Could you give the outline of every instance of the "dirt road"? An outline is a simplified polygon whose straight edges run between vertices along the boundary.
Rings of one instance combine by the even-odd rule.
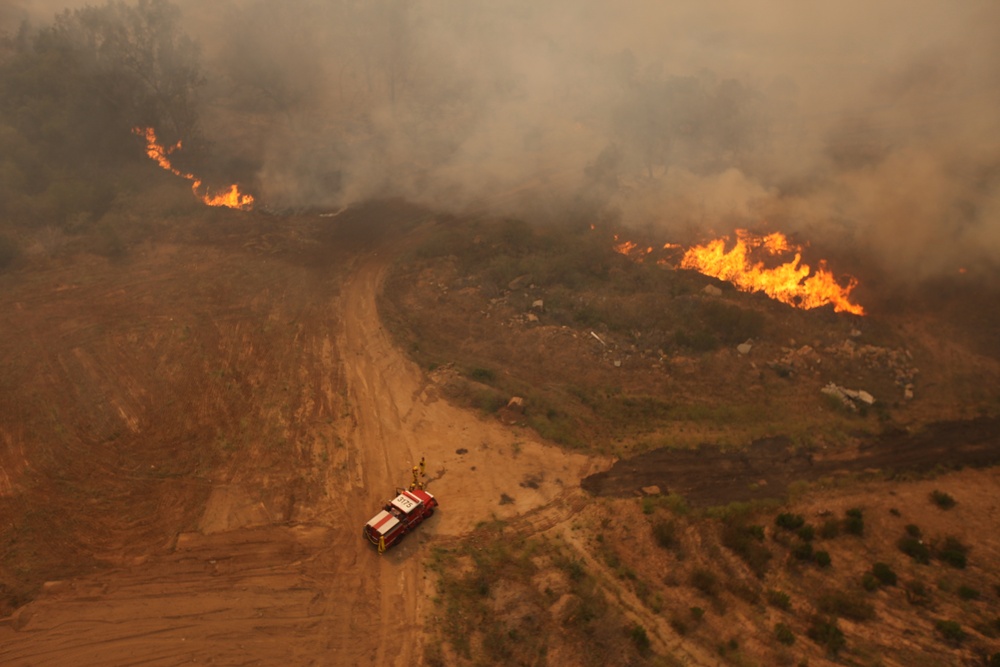
[[[276,440],[264,432],[244,434],[250,445],[245,456],[230,457],[227,467],[198,477],[204,485],[197,521],[143,554],[124,548],[117,559],[100,559],[94,572],[47,583],[35,599],[0,621],[0,665],[170,665],[184,663],[287,665],[410,665],[420,663],[423,626],[433,592],[423,563],[433,545],[465,533],[481,521],[525,514],[542,527],[565,518],[581,479],[607,463],[567,454],[539,443],[530,435],[439,401],[434,384],[395,347],[381,327],[375,301],[393,250],[381,240],[346,258],[336,271],[282,261],[268,261],[269,280],[296,286],[295,290],[242,291],[231,284],[211,285],[217,309],[206,326],[219,332],[219,343],[203,350],[229,387],[280,429],[292,446],[276,455]],[[421,456],[427,457],[428,489],[440,499],[442,509],[414,535],[380,558],[361,537],[361,526],[408,478]],[[108,282],[78,297],[83,300],[117,292],[118,272],[90,279]],[[156,281],[133,284],[137,303],[160,299]],[[176,256],[171,265],[174,279],[192,274],[192,260]],[[257,378],[255,369],[266,367],[283,375]],[[225,246],[218,251],[228,258],[237,251]],[[189,480],[176,479],[176,488],[187,488]],[[157,267],[139,266],[132,270],[156,272]],[[127,521],[116,527],[127,536]],[[55,285],[66,275],[48,277]],[[272,385],[286,382],[281,394]],[[141,414],[133,420],[142,431]]]

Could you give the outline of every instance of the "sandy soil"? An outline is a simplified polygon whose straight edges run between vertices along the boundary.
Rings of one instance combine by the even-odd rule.
[[[266,260],[266,270],[299,289],[264,295],[230,286],[193,267],[231,249],[173,253],[169,265],[172,289],[194,289],[197,282],[215,293],[215,312],[206,327],[217,330],[218,349],[206,349],[208,367],[236,354],[248,370],[233,380],[238,390],[261,393],[273,383],[291,383],[284,405],[268,413],[294,442],[288,453],[269,457],[259,442],[210,473],[185,474],[156,486],[161,500],[147,522],[156,523],[159,510],[180,496],[194,521],[163,522],[183,529],[167,535],[151,532],[167,544],[146,550],[124,538],[119,551],[103,541],[92,572],[47,582],[33,600],[0,621],[0,663],[7,665],[212,664],[408,665],[420,662],[423,621],[431,593],[421,562],[431,546],[467,532],[480,521],[524,515],[542,527],[573,514],[580,479],[610,464],[542,445],[531,434],[447,405],[424,374],[392,345],[379,320],[375,300],[393,250],[377,241],[345,258],[336,269],[316,268],[307,251],[298,262]],[[361,526],[409,477],[420,456],[427,457],[428,489],[440,499],[441,510],[418,532],[380,558],[361,535]],[[103,318],[114,316],[105,296],[126,290],[132,299],[164,302],[159,281],[129,282],[118,272],[90,273],[91,287],[68,290],[79,294],[60,303],[79,318],[72,331],[104,326]],[[5,460],[22,464],[4,466],[5,517],[14,527],[18,506],[43,500],[26,492],[25,474],[34,465],[22,431],[7,432]],[[37,302],[29,300],[23,287],[8,291],[13,311],[38,311],[71,269],[55,268],[36,278]],[[150,384],[120,388],[123,419],[131,413],[135,432],[144,429],[144,411],[134,405]],[[265,345],[250,332],[261,321],[280,326],[288,322],[289,299],[297,303],[292,331]],[[279,253],[289,234],[262,234],[242,245],[252,253],[245,267],[252,270],[253,254]],[[133,275],[166,271],[163,250],[152,249],[128,271]],[[45,343],[43,326],[25,317],[3,323]],[[72,336],[57,358],[92,354],[93,346]],[[281,369],[283,377],[251,377],[258,362],[260,368]],[[105,369],[101,386],[118,387],[133,377],[109,378]],[[104,518],[101,527],[127,532],[128,524]],[[287,345],[295,350],[274,363],[268,358]],[[80,533],[88,532],[86,511],[73,524]],[[203,481],[197,494],[188,491],[192,478]],[[209,403],[209,396],[194,396],[190,404]],[[17,568],[8,550],[4,565]]]

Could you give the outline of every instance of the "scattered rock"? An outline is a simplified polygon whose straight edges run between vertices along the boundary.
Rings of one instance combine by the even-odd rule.
[[[544,302],[542,299],[538,299],[533,302],[531,306],[533,310],[537,310],[544,313]]]
[[[749,354],[752,348],[751,342],[749,340],[745,342],[738,345],[736,349],[740,354],[744,355]]]
[[[830,381],[821,391],[822,393],[840,400],[844,405],[852,410],[856,410],[859,403],[869,406],[875,404],[875,399],[869,392],[862,390],[855,390],[844,388]]]
[[[506,407],[510,410],[523,414],[525,407],[525,402],[523,398],[518,396],[513,396],[508,402]]]
[[[710,296],[722,296],[722,290],[714,285],[706,285],[703,290],[704,293]]]
[[[647,486],[641,488],[642,493],[647,496],[654,496],[661,495],[661,491],[659,486],[655,485]]]

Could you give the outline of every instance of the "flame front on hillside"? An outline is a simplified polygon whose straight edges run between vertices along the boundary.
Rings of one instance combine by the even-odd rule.
[[[237,184],[232,184],[228,190],[219,191],[214,194],[200,194],[199,190],[204,182],[192,174],[180,171],[172,165],[168,156],[182,147],[180,141],[166,149],[159,143],[153,128],[137,128],[132,129],[134,133],[144,137],[147,145],[146,150],[147,155],[165,169],[176,175],[191,181],[192,185],[192,192],[204,203],[210,206],[222,206],[249,211],[253,207],[254,199],[251,195],[240,192]]]
[[[809,265],[801,263],[801,248],[790,244],[787,238],[779,232],[760,236],[745,230],[736,230],[736,244],[727,251],[728,237],[713,240],[703,245],[692,247],[686,251],[678,264],[679,268],[690,269],[729,282],[742,291],[763,292],[773,299],[801,309],[812,309],[832,304],[835,311],[864,315],[864,308],[850,301],[850,294],[858,284],[856,279],[849,277],[846,285],[841,285],[821,260],[814,274]],[[652,246],[640,251],[634,242],[626,241],[615,244],[615,251],[641,262],[654,251]],[[794,252],[794,259],[769,269],[763,261],[753,261],[752,256],[756,250],[773,256]],[[668,243],[662,247],[666,250],[678,250],[679,246]]]

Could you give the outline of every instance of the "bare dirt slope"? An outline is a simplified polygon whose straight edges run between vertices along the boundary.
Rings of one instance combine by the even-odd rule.
[[[465,533],[480,521],[526,514],[543,524],[549,502],[557,520],[568,512],[580,479],[606,464],[543,445],[528,434],[449,406],[382,330],[375,302],[391,254],[387,237],[360,239],[328,232],[335,222],[355,229],[413,219],[413,212],[388,208],[345,214],[346,220],[313,219],[224,228],[190,246],[150,246],[125,269],[77,259],[9,279],[2,306],[10,364],[4,389],[3,568],[11,614],[0,621],[0,663],[7,665],[212,664],[417,664],[421,654],[421,627],[430,596],[421,562],[428,545]],[[427,457],[428,488],[440,498],[442,510],[413,536],[380,559],[360,535],[363,523],[402,485],[421,456]],[[55,441],[42,461],[30,425],[45,416],[44,404],[67,404],[51,416],[69,436]],[[87,433],[79,418],[87,413],[108,423]],[[30,588],[32,577],[50,579],[39,589]],[[31,375],[38,367],[49,368],[51,377]],[[37,516],[46,508],[58,508],[58,516]],[[61,482],[48,479],[45,471],[58,471]],[[171,474],[153,475],[167,465]]]

